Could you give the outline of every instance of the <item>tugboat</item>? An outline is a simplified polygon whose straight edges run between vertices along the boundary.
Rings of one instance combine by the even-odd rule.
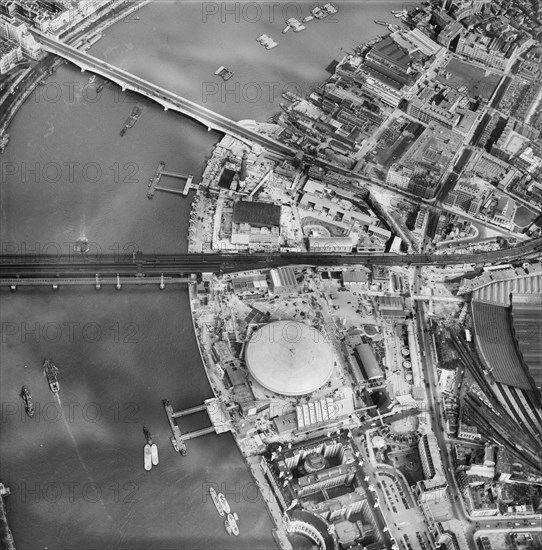
[[[24,386],[22,387],[21,396],[25,405],[25,410],[29,417],[33,417],[35,414],[34,406],[33,406],[31,393],[27,387],[28,386]]]
[[[226,514],[230,514],[231,510],[230,506],[226,499],[226,497],[222,494],[224,493],[218,493],[218,499],[220,503],[222,508]]]
[[[214,504],[220,516],[224,516],[224,510],[217,496],[217,494],[214,488],[210,488],[210,494]]]
[[[53,393],[58,393],[59,389],[59,384],[57,378],[58,369],[52,361],[46,358],[43,365],[44,374],[47,378],[50,388]]]
[[[143,430],[146,440],[149,445],[152,445],[153,443],[151,435],[149,429],[145,426],[143,426]]]

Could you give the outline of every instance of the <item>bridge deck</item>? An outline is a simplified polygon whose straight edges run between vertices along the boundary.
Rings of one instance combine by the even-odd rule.
[[[181,439],[184,441],[213,433],[215,433],[215,429],[213,425],[209,427],[205,428],[186,433],[181,435]]]
[[[191,278],[151,277],[118,277],[97,277],[73,278],[59,277],[57,278],[49,277],[47,278],[10,278],[4,279],[0,278],[0,284],[11,286],[51,286],[56,285],[69,286],[80,285],[78,286],[93,285],[115,285],[119,284],[124,285],[140,285],[181,284],[187,284],[195,281]]]
[[[128,89],[145,96],[162,105],[165,110],[172,109],[192,118],[207,126],[209,130],[214,129],[232,135],[250,146],[256,144],[265,148],[270,151],[291,157],[295,156],[295,151],[286,145],[237,123],[230,119],[181,96],[174,93],[88,54],[32,28],[30,31],[41,44],[44,50],[62,57],[80,67],[82,71],[88,70],[100,75],[120,85],[123,90]]]
[[[207,407],[205,403],[201,405],[175,412],[172,414],[173,418],[181,417],[196,413],[205,410]]]

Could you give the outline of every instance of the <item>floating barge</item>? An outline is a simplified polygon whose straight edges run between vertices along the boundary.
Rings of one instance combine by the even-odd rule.
[[[215,72],[214,74],[219,76],[225,81],[229,80],[234,74],[234,72],[224,66],[220,66]]]

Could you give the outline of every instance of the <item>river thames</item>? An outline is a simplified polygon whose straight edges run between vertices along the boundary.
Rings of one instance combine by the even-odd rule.
[[[0,292],[2,332],[1,361],[1,480],[13,489],[6,501],[9,521],[18,550],[124,548],[128,549],[275,548],[270,518],[231,435],[210,435],[188,442],[189,455],[182,458],[172,450],[162,398],[168,398],[176,410],[197,405],[212,394],[200,360],[192,326],[186,288],[178,286],[161,291],[148,287],[119,291],[112,289],[37,289]],[[190,199],[157,192],[152,202],[146,198],[147,183],[161,159],[172,172],[192,173],[197,181],[219,135],[176,113],[165,112],[147,100],[109,85],[96,95],[101,78],[89,84],[89,75],[65,63],[27,99],[9,128],[11,140],[1,160],[1,236],[3,253],[70,253],[78,239],[86,238],[95,252],[186,252]],[[305,94],[327,77],[326,67],[360,43],[385,32],[373,19],[395,21],[389,12],[404,5],[398,2],[334,2],[340,12],[327,22],[309,22],[304,32],[281,34],[285,18],[306,15],[314,3],[271,4],[264,11],[238,3],[156,2],[111,27],[88,52],[232,118],[266,121],[279,109],[280,93],[286,89]],[[211,484],[223,490],[240,518],[240,537],[230,539],[206,492]],[[159,448],[160,464],[149,472],[143,470],[143,424],[148,426]],[[59,366],[60,400],[53,398],[40,367],[47,356]],[[23,384],[30,388],[36,408],[35,419],[26,418],[19,393]],[[135,104],[143,106],[141,118],[121,139],[119,132]],[[182,421],[184,431],[209,425],[205,413]],[[254,38],[266,32],[280,44],[268,52]],[[236,73],[226,84],[213,74],[223,64]]]

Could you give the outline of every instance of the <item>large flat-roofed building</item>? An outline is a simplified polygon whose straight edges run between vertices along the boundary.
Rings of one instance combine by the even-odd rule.
[[[346,201],[342,201],[305,192],[301,198],[299,205],[301,208],[323,214],[331,219],[345,223],[355,222],[361,225],[368,225],[373,224],[378,220],[377,216],[365,214],[354,209]]]
[[[277,205],[270,203],[251,201],[237,201],[233,207],[232,234],[231,240],[232,244],[248,246],[255,245],[264,246],[268,245],[274,248],[279,246],[281,215],[281,207]]]
[[[267,294],[268,290],[268,284],[266,276],[262,274],[251,274],[253,275],[239,276],[232,277],[231,281],[234,293],[240,296],[261,295]]]
[[[384,377],[383,376],[383,372],[375,356],[371,346],[368,344],[362,343],[355,346],[355,355],[364,378],[369,381]]]
[[[402,33],[402,36],[419,51],[426,56],[432,56],[438,54],[443,48],[438,44],[417,28]]]
[[[404,304],[404,300],[402,297],[392,296],[378,296],[377,301],[379,308],[381,314],[384,319],[401,319],[405,317]]]
[[[274,294],[282,294],[280,295],[297,293],[298,289],[298,285],[295,272],[292,267],[282,267],[280,268],[270,270],[271,285],[271,289]]]
[[[460,122],[461,116],[437,105],[433,104],[428,101],[423,101],[416,97],[408,104],[407,113],[423,122],[435,121],[447,128],[453,128]]]
[[[309,237],[309,249],[311,252],[328,253],[351,253],[353,248],[353,240],[349,237]]]
[[[396,44],[391,36],[387,36],[382,40],[376,43],[369,51],[366,56],[366,59],[384,66],[392,70],[397,75],[403,75],[403,77],[407,77],[410,67],[411,60],[407,52],[401,48],[398,44]]]
[[[247,224],[253,227],[279,227],[281,210],[280,206],[271,203],[252,201],[238,201],[234,204],[233,211],[233,222],[236,224]]]
[[[350,271],[342,271],[342,282],[344,286],[348,287],[360,285],[366,285],[368,281],[368,276],[367,272],[360,270],[354,270]]]

